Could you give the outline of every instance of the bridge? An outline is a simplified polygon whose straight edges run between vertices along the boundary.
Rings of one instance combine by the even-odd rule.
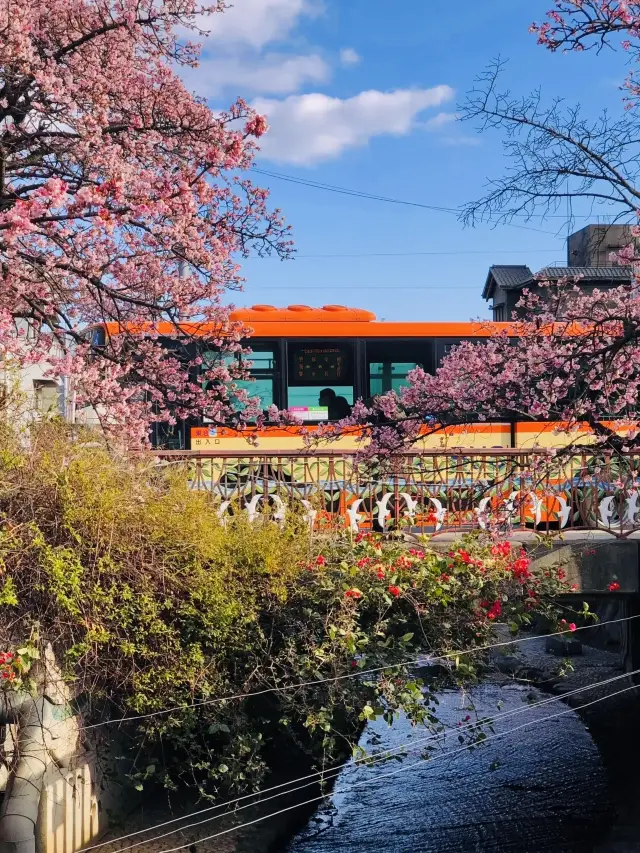
[[[233,508],[245,510],[251,518],[268,506],[279,520],[289,512],[305,512],[313,526],[341,525],[355,532],[365,529],[385,530],[402,527],[437,536],[496,526],[522,533],[566,535],[580,531],[618,539],[632,539],[640,534],[640,454],[604,454],[586,450],[566,456],[547,451],[497,450],[482,451],[428,451],[399,454],[379,464],[364,463],[351,453],[336,451],[286,453],[170,451],[156,454],[161,463],[185,465],[192,488],[207,491],[220,505],[220,516]]]
[[[446,549],[466,531],[498,529],[514,544],[525,548],[537,565],[561,563],[578,596],[590,600],[595,608],[606,611],[603,620],[618,616],[640,615],[640,453],[614,454],[587,448],[577,453],[554,455],[547,450],[465,450],[405,452],[378,464],[363,463],[352,453],[334,450],[282,453],[238,452],[158,452],[160,464],[185,465],[192,488],[207,491],[219,505],[219,516],[242,510],[252,520],[264,511],[280,522],[290,513],[300,514],[315,531],[348,530],[353,532],[402,530],[407,538],[428,534],[433,547]],[[627,669],[640,668],[640,619],[625,623],[625,628],[603,639],[618,641]],[[620,586],[614,594],[608,589],[612,580]]]

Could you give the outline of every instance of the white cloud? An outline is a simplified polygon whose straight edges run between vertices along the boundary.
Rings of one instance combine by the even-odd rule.
[[[344,66],[351,66],[356,65],[360,63],[361,59],[360,55],[352,48],[343,48],[340,52],[340,63]]]
[[[438,132],[438,140],[443,144],[450,146],[475,146],[480,144],[480,139],[476,136],[468,136],[464,135],[459,132],[459,127],[453,125],[458,121],[458,117],[455,113],[445,112],[443,111],[419,125],[428,132]]]
[[[455,113],[439,112],[437,115],[430,119],[425,123],[425,127],[431,130],[440,129],[456,121],[457,117]]]
[[[316,16],[323,8],[318,0],[231,0],[231,4],[224,12],[211,15],[198,16],[198,23],[201,29],[209,33],[205,41],[225,44],[244,44],[259,49],[268,43],[284,39],[303,15]]]
[[[185,69],[183,76],[188,86],[201,96],[212,97],[226,91],[235,96],[240,95],[244,97],[255,94],[285,94],[299,90],[304,84],[325,82],[330,78],[331,70],[327,63],[317,54],[299,55],[273,54],[243,57],[237,56],[204,58],[197,69]]]
[[[267,159],[301,165],[311,164],[337,157],[346,149],[366,145],[371,138],[381,135],[407,135],[416,125],[416,118],[426,109],[440,106],[454,97],[454,90],[445,84],[428,89],[400,90],[385,92],[370,90],[348,99],[341,99],[317,93],[305,95],[291,96],[283,100],[259,98],[252,105],[269,119],[270,130],[261,140],[261,155]]]

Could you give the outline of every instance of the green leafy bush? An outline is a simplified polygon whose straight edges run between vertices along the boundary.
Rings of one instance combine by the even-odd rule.
[[[0,461],[0,602],[9,644],[34,633],[52,642],[76,695],[77,706],[89,724],[114,717],[144,715],[176,706],[182,709],[118,726],[130,738],[132,779],[139,788],[148,780],[196,786],[205,796],[254,788],[286,744],[320,764],[332,764],[354,746],[364,720],[382,714],[389,722],[401,710],[417,723],[438,726],[435,699],[403,664],[424,654],[449,655],[453,678],[472,679],[483,655],[454,654],[488,644],[495,621],[509,621],[514,631],[535,613],[551,609],[544,602],[563,585],[555,573],[533,575],[527,558],[503,544],[471,537],[445,554],[367,535],[327,537],[311,533],[302,516],[277,525],[266,516],[251,524],[243,512],[221,521],[209,495],[188,489],[188,479],[182,466],[159,466],[149,458],[128,459],[115,456],[104,447],[70,440],[61,428],[47,426],[28,452],[7,440]]]

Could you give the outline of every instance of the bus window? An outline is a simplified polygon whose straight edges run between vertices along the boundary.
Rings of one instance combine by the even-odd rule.
[[[369,390],[369,396],[372,397],[392,391],[398,391],[408,384],[407,375],[418,366],[423,367],[426,355],[422,342],[408,341],[369,341],[367,345],[367,363]]]
[[[276,372],[274,351],[272,347],[263,347],[256,345],[250,354],[244,355],[225,354],[221,357],[225,364],[244,359],[252,364],[249,370],[251,379],[243,380],[235,380],[234,384],[240,389],[244,390],[253,398],[257,397],[260,401],[260,408],[264,411],[274,403],[274,384]],[[204,370],[210,368],[221,356],[217,351],[210,351],[203,354]],[[242,404],[238,401],[234,407],[238,410],[242,410]]]
[[[104,327],[95,327],[90,330],[88,336],[91,346],[96,348],[100,347],[104,347],[106,343],[106,332]]]
[[[343,341],[333,342],[289,342],[289,366],[287,387],[289,412],[304,421],[316,422],[341,419],[348,416],[354,401],[354,381],[352,347]]]
[[[373,396],[384,394],[392,390],[397,391],[408,384],[407,379],[408,373],[419,365],[415,362],[398,363],[396,362],[387,361],[369,363],[369,373],[370,395]]]

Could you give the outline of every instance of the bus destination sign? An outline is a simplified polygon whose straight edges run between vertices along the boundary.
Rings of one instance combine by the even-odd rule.
[[[344,349],[336,348],[309,347],[301,349],[295,351],[293,361],[295,380],[299,384],[306,382],[314,383],[316,382],[329,384],[333,383],[340,384],[344,378],[347,366]]]

